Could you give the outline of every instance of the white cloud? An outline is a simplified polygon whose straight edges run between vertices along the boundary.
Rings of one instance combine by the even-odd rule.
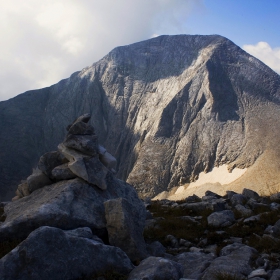
[[[259,42],[255,45],[244,45],[243,48],[244,50],[262,61],[266,64],[272,69],[279,74],[280,74],[280,47],[275,48],[271,48],[271,46],[266,42]]]
[[[0,0],[0,51],[0,61],[1,65],[0,72],[0,100],[4,100],[27,90],[49,86],[100,59],[116,46],[132,43],[153,37],[156,34],[164,34],[187,33],[184,24],[186,17],[197,7],[201,7],[203,0],[135,0],[131,1],[123,0],[46,0],[42,1],[34,0],[13,0],[9,1]]]

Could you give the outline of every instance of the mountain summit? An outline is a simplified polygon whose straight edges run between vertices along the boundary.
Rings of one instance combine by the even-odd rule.
[[[0,103],[0,170],[1,174],[0,187],[1,200],[11,198],[20,180],[26,177],[37,162],[42,153],[56,149],[57,144],[62,142],[64,133],[63,128],[78,116],[88,112],[92,115],[91,122],[109,152],[118,159],[117,176],[127,181],[135,186],[140,196],[155,196],[164,191],[170,191],[165,195],[179,194],[186,196],[192,193],[203,194],[206,188],[221,193],[228,189],[239,191],[245,187],[253,189],[262,194],[272,193],[280,190],[280,148],[278,142],[280,134],[280,76],[264,64],[244,51],[226,38],[216,35],[205,36],[195,35],[178,35],[174,36],[161,36],[127,46],[117,47],[99,61],[66,79],[50,87],[39,90],[29,91],[14,98]],[[204,173],[213,175],[211,180],[203,179]],[[220,180],[225,175],[233,176],[232,180]],[[225,168],[223,172],[213,172]]]

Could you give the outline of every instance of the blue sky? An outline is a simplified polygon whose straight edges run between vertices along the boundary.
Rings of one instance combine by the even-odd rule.
[[[261,41],[268,42],[272,48],[280,47],[280,1],[276,0],[204,0],[204,9],[200,10],[196,9],[190,18],[186,18],[185,27],[187,28],[191,28],[191,33],[208,34],[217,34],[222,35],[230,39],[239,46],[243,46],[245,44],[256,44]]]
[[[28,90],[49,86],[64,78],[69,77],[72,73],[92,64],[100,59],[116,46],[124,45],[148,39],[154,36],[165,34],[218,34],[226,37],[268,65],[276,72],[280,74],[280,41],[279,30],[280,0],[132,0],[46,0],[42,1],[34,0],[0,0],[0,85],[0,101],[5,100]]]

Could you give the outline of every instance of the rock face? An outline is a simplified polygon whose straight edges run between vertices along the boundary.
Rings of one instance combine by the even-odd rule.
[[[229,169],[250,167],[242,177],[228,186],[239,192],[245,187],[263,194],[278,191],[280,184],[280,149],[278,142],[280,131],[279,113],[280,91],[280,77],[263,63],[251,56],[227,39],[217,35],[205,36],[178,35],[180,36],[162,36],[127,46],[119,47],[113,50],[101,60],[51,87],[27,92],[5,102],[0,102],[0,168],[1,172],[0,193],[2,201],[11,197],[20,181],[28,175],[43,153],[53,150],[62,140],[64,136],[62,129],[78,115],[88,112],[92,114],[91,123],[108,151],[117,158],[117,176],[133,184],[142,196],[154,196],[159,193],[189,182],[195,181],[200,173],[211,171],[213,167],[227,164]],[[94,152],[96,143],[85,140],[82,146],[86,145],[85,152]],[[75,135],[80,133],[81,123],[70,129],[69,134]],[[75,137],[67,138],[67,145],[73,148],[72,142]],[[80,167],[82,163],[78,162],[72,171]],[[87,136],[93,132],[85,127]],[[221,192],[226,188],[220,186]],[[193,188],[192,193],[199,192]]]

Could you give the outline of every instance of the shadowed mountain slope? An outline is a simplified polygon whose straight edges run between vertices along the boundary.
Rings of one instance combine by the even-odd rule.
[[[92,115],[91,122],[105,147],[118,159],[118,177],[134,184],[140,196],[154,196],[161,192],[195,180],[202,171],[209,172],[216,166],[227,164],[229,169],[249,167],[236,186],[245,184],[249,179],[242,181],[243,176],[256,179],[260,172],[254,170],[261,170],[270,176],[264,181],[263,173],[252,188],[266,192],[280,190],[280,165],[280,150],[278,142],[280,132],[280,76],[258,60],[245,52],[226,38],[216,35],[206,36],[178,35],[176,36],[162,36],[130,45],[116,48],[101,60],[51,87],[27,92],[7,101],[0,102],[0,193],[1,199],[10,198],[20,180],[25,178],[36,164],[42,153],[56,149],[57,144],[63,140],[64,127],[78,116],[88,112]],[[255,162],[259,165],[253,170]]]

